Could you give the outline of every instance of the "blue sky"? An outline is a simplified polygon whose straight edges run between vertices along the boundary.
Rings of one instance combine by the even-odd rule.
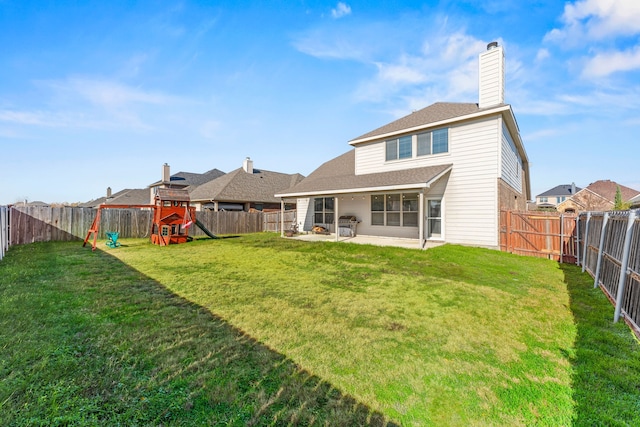
[[[115,192],[125,188],[143,188],[160,178],[162,163],[169,163],[172,171],[203,172],[215,168],[228,172],[241,166],[244,157],[252,157],[255,168],[307,175],[322,163],[350,149],[349,140],[437,101],[477,102],[477,60],[489,41],[497,40],[504,46],[506,58],[506,102],[513,106],[530,161],[533,196],[557,185],[574,182],[581,187],[603,178],[640,190],[640,1],[604,0],[555,1],[467,0],[452,2],[370,1],[58,1],[0,0],[0,205],[22,201],[69,202],[86,201],[104,195],[109,185]]]

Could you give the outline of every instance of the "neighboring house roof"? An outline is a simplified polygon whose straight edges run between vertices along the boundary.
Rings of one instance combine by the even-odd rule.
[[[138,205],[151,204],[150,195],[150,189],[131,189],[124,192],[119,192],[104,203],[109,204],[122,204]]]
[[[224,175],[225,173],[215,168],[204,173],[179,172],[175,174],[171,175],[169,184],[174,185],[178,185],[184,187],[191,187],[187,190],[192,191],[198,186]],[[162,181],[156,181],[148,186],[152,187],[164,184]]]
[[[110,201],[114,198],[122,195],[133,190],[129,189],[124,189],[112,194],[109,198],[105,196],[95,199],[91,200],[87,202],[79,204],[78,207],[96,208],[102,204],[108,203]]]
[[[431,105],[383,126],[378,128],[352,140],[350,143],[356,142],[362,140],[408,130],[430,124],[434,124],[440,122],[476,113],[493,110],[497,107],[494,106],[489,108],[480,109],[476,103],[460,103],[438,102]],[[498,106],[504,106],[507,104],[501,104]]]
[[[609,180],[599,180],[591,184],[577,193],[573,196],[558,205],[558,210],[563,210],[572,207],[577,207],[579,210],[588,211],[610,210],[614,205],[615,201],[615,195],[618,187],[620,188],[621,194],[624,201],[630,200],[640,194],[638,191]]]
[[[536,197],[561,196],[566,196],[570,197],[583,189],[570,184],[568,185],[559,185],[551,189],[537,195]],[[576,189],[574,194],[573,189]]]
[[[590,184],[586,189],[612,202],[616,201],[615,200],[615,195],[619,186],[621,193],[623,201],[627,201],[640,194],[639,190],[635,190],[630,188],[616,183],[616,182],[608,180],[600,180]]]
[[[191,192],[191,201],[198,201],[254,202],[271,203],[276,203],[281,201],[273,195],[300,182],[305,177],[299,174],[289,174],[257,169],[253,169],[253,173],[248,173],[241,167],[220,177],[200,185]]]
[[[315,195],[348,193],[356,191],[383,191],[387,189],[395,189],[425,187],[442,176],[452,168],[452,164],[407,169],[396,171],[375,173],[359,175],[355,175],[355,148],[327,162],[326,162],[301,182],[277,195],[279,197],[297,197]]]

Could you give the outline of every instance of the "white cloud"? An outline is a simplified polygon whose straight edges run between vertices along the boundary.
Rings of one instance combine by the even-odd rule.
[[[584,0],[566,4],[562,18],[564,27],[552,29],[545,37],[545,41],[564,42],[574,45],[596,40],[600,40],[610,37],[635,35],[640,33],[640,1],[636,0]]]
[[[550,57],[550,53],[549,53],[548,49],[542,48],[540,49],[539,49],[536,55],[536,62],[540,62]]]
[[[331,14],[333,18],[338,19],[351,14],[351,7],[345,3],[341,2],[338,2],[335,8],[331,10]]]
[[[607,76],[616,72],[636,70],[634,69],[640,69],[640,46],[637,46],[632,49],[623,51],[614,51],[599,53],[588,60],[583,70],[582,75],[587,78],[597,78]]]
[[[78,96],[83,99],[88,101],[95,105],[107,108],[121,107],[131,104],[168,104],[173,97],[168,96],[161,93],[150,91],[145,91],[138,88],[125,85],[118,82],[106,80],[83,78],[72,78],[62,81],[54,81],[44,82],[44,84],[60,93],[73,97]]]

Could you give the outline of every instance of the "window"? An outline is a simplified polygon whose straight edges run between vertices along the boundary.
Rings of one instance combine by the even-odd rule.
[[[330,224],[334,222],[334,200],[333,196],[328,198],[314,198],[314,222],[324,224]]]
[[[169,236],[169,232],[170,228],[168,225],[163,225],[161,228],[161,235],[164,236]]]
[[[419,201],[418,193],[403,193],[401,194],[381,194],[371,196],[371,221],[372,225],[418,227],[418,219]]]
[[[386,141],[386,157],[385,157],[387,161],[408,158],[412,158],[412,137],[413,136],[410,135]]]
[[[448,128],[444,128],[420,134],[417,135],[417,156],[423,156],[433,154],[445,153],[448,152]]]
[[[548,198],[546,197],[541,197],[539,199],[541,204],[542,203],[546,203],[548,202]]]

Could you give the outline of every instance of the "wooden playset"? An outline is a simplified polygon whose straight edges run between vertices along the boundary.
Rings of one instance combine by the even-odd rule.
[[[217,238],[196,219],[195,207],[190,206],[190,198],[186,189],[158,188],[155,198],[155,205],[134,205],[104,204],[99,206],[96,216],[85,238],[83,246],[85,246],[93,234],[92,250],[95,250],[100,222],[100,214],[103,209],[121,209],[136,208],[153,210],[153,218],[150,235],[152,243],[162,246],[184,243],[190,240],[189,229],[194,224],[203,230],[210,238]],[[107,246],[114,247],[119,246],[117,233],[107,231],[108,239]]]

